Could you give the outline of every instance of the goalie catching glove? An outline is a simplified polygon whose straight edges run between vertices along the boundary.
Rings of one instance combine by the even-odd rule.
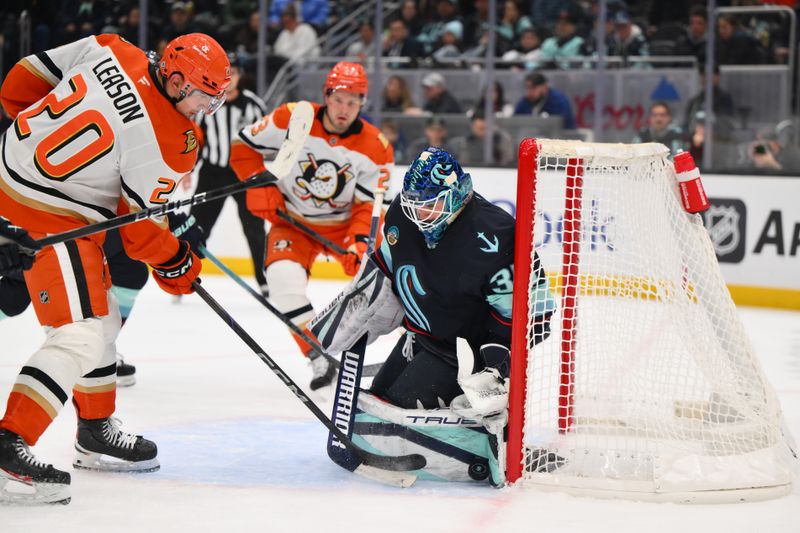
[[[152,273],[155,280],[162,290],[174,295],[189,294],[193,292],[192,283],[198,277],[202,267],[199,257],[192,251],[188,242],[183,240],[179,240],[179,249],[175,256],[171,259],[159,265],[151,265],[153,269]]]
[[[337,298],[309,322],[308,328],[316,337],[325,351],[330,354],[336,354],[350,348],[364,333],[368,333],[368,345],[380,336],[391,332],[401,324],[404,314],[404,310],[391,288],[391,282],[372,261],[366,260],[354,279]]]

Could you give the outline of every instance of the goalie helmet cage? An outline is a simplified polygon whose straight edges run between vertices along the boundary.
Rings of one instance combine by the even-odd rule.
[[[667,147],[655,143],[631,145],[528,139],[520,144],[518,164],[516,245],[507,462],[508,480],[595,496],[685,502],[724,502],[772,498],[789,492],[796,462],[791,439],[783,424],[780,405],[752,350],[725,285],[710,240],[699,216],[684,212]],[[550,338],[533,345],[534,318],[545,306],[542,289],[536,290],[537,272],[532,271],[534,247],[558,306],[552,317]]]

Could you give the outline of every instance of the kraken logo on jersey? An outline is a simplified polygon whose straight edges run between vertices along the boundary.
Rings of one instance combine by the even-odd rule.
[[[191,129],[184,132],[185,137],[185,149],[182,153],[189,153],[197,148],[197,142],[194,130]]]
[[[307,153],[308,159],[299,163],[303,171],[302,175],[296,178],[295,192],[300,199],[312,201],[316,207],[321,207],[326,204],[334,208],[346,207],[349,202],[338,202],[334,200],[344,189],[347,183],[354,178],[354,174],[348,170],[352,167],[349,163],[339,167],[335,162],[328,160],[317,161],[312,154]]]
[[[420,329],[426,332],[431,332],[431,327],[427,318],[420,308],[416,300],[416,296],[426,296],[427,292],[423,288],[417,275],[415,266],[411,265],[404,265],[399,267],[395,273],[395,284],[404,308],[407,318],[416,326]]]

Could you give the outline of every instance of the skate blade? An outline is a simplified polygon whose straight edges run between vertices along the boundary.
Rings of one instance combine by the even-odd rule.
[[[22,482],[16,479],[9,479],[0,473],[0,505],[22,505],[29,506],[40,505],[67,504],[71,501],[70,489],[69,485],[48,483],[30,483]]]
[[[125,461],[102,454],[91,452],[83,449],[76,445],[77,452],[73,464],[75,468],[87,470],[127,473],[144,473],[157,471],[161,468],[157,458],[141,461]]]
[[[116,381],[117,387],[128,387],[132,386],[136,383],[136,379],[134,375],[126,376],[119,376],[118,374]]]

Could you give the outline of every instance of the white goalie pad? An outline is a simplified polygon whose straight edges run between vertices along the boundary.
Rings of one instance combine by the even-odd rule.
[[[361,269],[353,280],[337,298],[309,322],[308,328],[317,338],[325,351],[330,354],[336,354],[351,347],[364,333],[368,333],[368,345],[381,336],[391,332],[401,324],[404,314],[404,309],[391,289],[391,281],[370,261],[364,261]]]

